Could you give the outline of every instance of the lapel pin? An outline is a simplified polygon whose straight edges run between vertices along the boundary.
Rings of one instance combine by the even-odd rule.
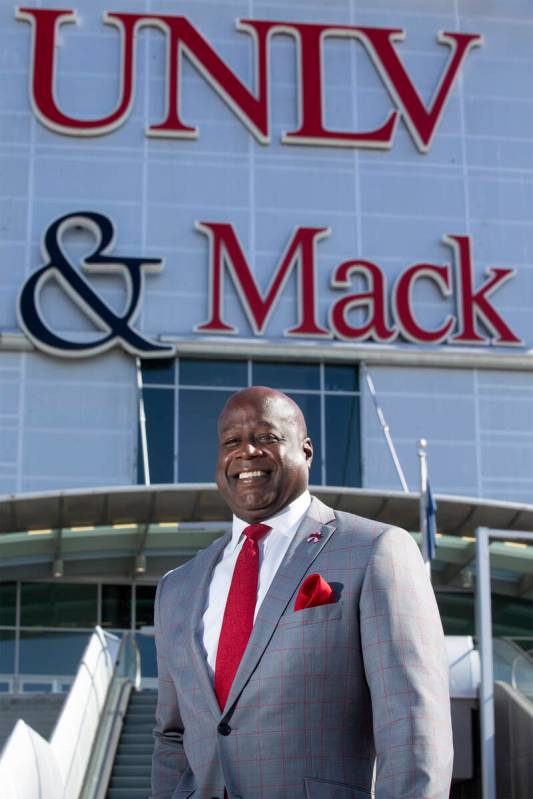
[[[306,539],[307,543],[314,543],[318,542],[321,538],[322,537],[322,533],[318,531],[310,534]]]

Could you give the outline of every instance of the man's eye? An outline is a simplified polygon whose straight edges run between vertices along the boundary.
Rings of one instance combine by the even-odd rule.
[[[238,439],[234,438],[230,439],[228,439],[223,442],[225,447],[230,447],[235,446],[239,443]]]
[[[258,441],[262,442],[263,443],[268,443],[275,442],[278,440],[276,436],[272,434],[263,434],[265,435],[258,436]]]

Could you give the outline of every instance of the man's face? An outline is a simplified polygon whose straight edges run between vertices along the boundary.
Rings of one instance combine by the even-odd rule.
[[[312,444],[306,433],[304,425],[291,404],[279,393],[252,389],[232,397],[219,418],[219,450],[216,471],[216,482],[221,493],[233,513],[247,522],[252,523],[267,519],[283,509],[307,488],[309,471],[312,459]]]

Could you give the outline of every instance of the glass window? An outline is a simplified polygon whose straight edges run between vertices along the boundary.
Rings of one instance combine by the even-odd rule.
[[[436,591],[436,597],[445,635],[475,635],[474,600],[473,595],[465,593],[457,593]]]
[[[174,483],[174,429],[175,407],[175,391],[152,388],[148,388],[143,391],[146,417],[147,440],[150,471],[150,483]],[[142,464],[142,450],[138,461]]]
[[[0,626],[15,626],[16,622],[16,582],[0,582]]]
[[[315,485],[360,486],[362,477],[360,430],[359,371],[356,365],[285,362],[244,361],[180,358],[177,389],[170,385],[150,386],[144,392],[152,482],[213,483],[217,451],[217,418],[224,404],[234,391],[248,385],[247,374],[251,364],[251,382],[285,390],[299,403],[306,417],[315,450],[315,456],[310,481]],[[138,465],[138,481],[143,482],[142,451],[139,446]],[[321,392],[321,371],[323,367],[325,391]],[[177,427],[177,447],[175,437]]]
[[[175,379],[175,371],[176,361],[172,358],[166,359],[146,359],[142,361],[142,370],[143,384],[162,385],[174,385]]]
[[[326,484],[336,486],[361,486],[361,454],[360,433],[359,396],[327,395],[325,399],[326,415],[326,445],[327,451],[326,474]]]
[[[526,643],[524,647],[525,649],[533,648],[533,601],[519,598],[498,595],[492,594],[492,609],[493,631],[494,636],[532,636]]]
[[[214,482],[215,465],[217,457],[218,445],[217,422],[220,411],[232,392],[219,391],[207,392],[202,390],[186,389],[181,389],[179,394],[178,457],[178,478],[180,483],[205,482]]]
[[[280,389],[297,389],[320,390],[320,366],[316,363],[274,362],[254,362],[252,369],[252,384],[257,385],[262,385]]]
[[[141,671],[143,678],[150,677],[157,677],[157,664],[155,642],[154,636],[150,635],[137,634],[135,637],[136,642],[139,649],[141,661]]]
[[[66,675],[71,675],[76,673],[82,656],[90,637],[90,633],[50,632],[35,632],[21,631],[20,638],[20,663],[19,670],[21,674]]]
[[[180,385],[199,386],[216,386],[242,388],[247,387],[247,361],[190,359],[180,359],[179,366],[179,379]]]
[[[86,584],[52,583],[21,583],[21,626],[60,627],[93,627],[97,622],[97,586]]]
[[[15,631],[0,630],[0,673],[9,674],[13,674],[15,669]]]
[[[154,605],[156,590],[156,586],[148,585],[136,585],[136,628],[138,629],[144,626],[153,626],[154,622]]]
[[[131,585],[102,585],[102,627],[127,629],[131,628]]]
[[[336,390],[353,392],[359,390],[359,373],[357,367],[350,365],[325,364],[325,390]]]
[[[314,485],[318,485],[322,484],[322,461],[321,442],[320,419],[320,396],[316,395],[293,393],[288,394],[300,407],[305,417],[307,424],[307,432],[313,443],[313,451],[314,449],[313,461],[310,473],[310,483]]]
[[[499,595],[493,593],[491,602],[492,610],[493,636],[498,637],[504,636],[524,638],[523,642],[519,640],[516,643],[526,649],[533,648],[533,601],[521,598]],[[475,599],[473,594],[438,591],[436,596],[445,634],[450,635],[475,635]]]

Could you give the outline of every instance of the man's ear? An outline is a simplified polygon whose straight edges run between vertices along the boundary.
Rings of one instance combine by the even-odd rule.
[[[308,468],[310,469],[312,464],[313,456],[313,447],[311,439],[309,437],[305,437],[302,447],[306,458]]]

